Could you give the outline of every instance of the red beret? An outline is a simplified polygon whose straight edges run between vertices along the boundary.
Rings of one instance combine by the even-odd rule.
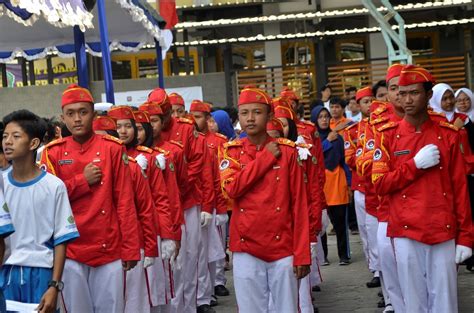
[[[281,97],[284,97],[294,101],[298,101],[300,100],[296,93],[291,89],[287,87],[284,87],[280,94]]]
[[[387,70],[386,79],[385,79],[387,83],[393,78],[396,77],[400,76],[400,75],[402,68],[406,65],[400,64],[392,64]]]
[[[134,111],[133,113],[136,123],[150,123],[149,115],[148,112],[144,111]]]
[[[148,96],[148,102],[154,102],[160,106],[162,108],[163,112],[167,112],[171,107],[170,99],[169,98],[165,90],[160,88],[155,88]]]
[[[290,104],[286,101],[287,98],[276,98],[272,100],[272,101],[274,113],[275,118],[288,118],[292,120],[294,120],[295,116]]]
[[[110,109],[107,113],[108,116],[113,118],[116,120],[130,119],[134,119],[134,115],[132,109],[128,106],[115,106]]]
[[[63,93],[62,95],[62,99],[61,106],[62,108],[67,105],[70,104],[82,102],[87,102],[93,104],[94,104],[94,101],[90,91],[77,85],[78,84],[70,84]]]
[[[430,72],[423,68],[412,65],[406,65],[401,71],[399,80],[398,85],[401,86],[406,86],[419,83],[431,82],[434,84],[436,79],[432,76]]]
[[[104,131],[109,130],[113,130],[115,131],[117,129],[115,120],[112,118],[108,116],[99,116],[94,119],[93,124],[93,130],[95,131],[100,130]]]
[[[190,106],[190,111],[205,112],[210,113],[211,110],[211,106],[207,103],[203,102],[199,100],[193,100]]]
[[[176,93],[172,93],[168,95],[170,102],[171,105],[176,105],[185,106],[185,104],[184,100],[182,96]]]
[[[275,130],[280,132],[283,133],[283,125],[281,121],[276,118],[273,118],[268,122],[266,127],[267,131],[271,130]]]
[[[163,111],[161,106],[155,102],[146,102],[139,107],[139,111],[146,112],[151,116],[152,115],[163,115]]]
[[[366,87],[359,89],[356,93],[355,99],[356,97],[356,103],[364,97],[373,97],[373,95],[371,87]]]
[[[272,100],[268,95],[267,93],[260,89],[256,88],[244,88],[241,92],[239,98],[238,105],[250,104],[257,103],[269,105],[271,108],[272,104]]]

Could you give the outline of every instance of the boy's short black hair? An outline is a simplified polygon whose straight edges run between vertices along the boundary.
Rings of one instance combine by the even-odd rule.
[[[350,86],[346,88],[345,91],[347,93],[349,93],[353,91],[357,91],[357,88],[354,86]]]
[[[385,80],[380,80],[374,84],[372,88],[372,93],[374,96],[375,97],[377,93],[379,88],[383,87],[387,88],[387,84]]]
[[[329,84],[326,84],[324,85],[320,88],[320,92],[322,92],[326,90],[327,89],[333,90],[332,89]]]
[[[343,109],[347,106],[347,102],[344,100],[338,97],[335,97],[330,99],[330,105],[337,104],[339,104]]]
[[[45,121],[40,117],[30,111],[24,109],[15,111],[9,114],[3,118],[3,123],[5,127],[10,123],[14,122],[17,123],[28,136],[30,140],[38,138],[42,143],[47,130],[47,125]]]
[[[431,82],[424,82],[423,85],[423,87],[426,93],[427,93],[432,90],[433,86],[433,83]]]

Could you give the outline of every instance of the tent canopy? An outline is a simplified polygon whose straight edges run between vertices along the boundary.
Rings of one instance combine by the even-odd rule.
[[[0,0],[0,7],[4,12],[4,16],[0,16],[0,43],[0,62],[8,62],[19,56],[24,57],[28,60],[43,58],[50,52],[57,52],[60,56],[67,57],[74,55],[74,35],[71,27],[57,27],[45,19],[36,17],[31,23],[32,27],[25,27],[24,23],[18,23],[18,19],[23,19],[22,14],[27,21],[29,11],[22,10],[20,13],[17,6],[13,11],[9,0]],[[124,51],[137,51],[147,44],[153,44],[155,39],[163,46],[167,46],[161,30],[167,24],[145,0],[104,0],[107,14],[107,20],[111,49],[120,49]],[[97,5],[92,11],[92,28],[88,28],[85,32],[85,39],[87,44],[88,52],[95,55],[100,55],[100,37]],[[82,2],[82,0],[74,0],[66,2]],[[16,16],[16,18],[7,18],[5,11],[9,17]],[[35,14],[31,14],[31,20]]]

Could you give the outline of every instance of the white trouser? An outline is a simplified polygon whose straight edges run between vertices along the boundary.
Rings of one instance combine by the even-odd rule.
[[[286,257],[273,262],[266,262],[262,260],[245,253],[235,252],[233,255],[233,265],[234,285],[239,312],[252,313],[261,313],[268,312],[269,301],[271,295],[276,313],[281,313],[298,312],[298,290],[297,281],[293,271],[293,256]]]
[[[126,273],[125,292],[125,313],[133,313],[137,312],[150,313],[150,304],[146,278],[145,271],[143,264],[144,256],[144,252],[145,251],[141,250],[141,259],[134,268]]]
[[[386,222],[379,222],[377,237],[377,241],[380,269],[382,273],[384,286],[393,307],[396,312],[405,313],[405,308],[399,282],[397,271],[395,270],[397,266],[392,243],[390,238],[386,236],[388,223]]]
[[[399,280],[402,293],[404,299],[406,312],[427,313],[437,313],[439,312],[454,313],[458,312],[457,293],[457,276],[455,260],[455,240],[450,240],[439,244],[429,245],[406,238],[394,238],[395,255]]]
[[[299,283],[299,311],[296,312],[303,313],[314,313],[314,308],[312,302],[312,295],[311,291],[312,287],[312,284],[310,280],[310,275],[307,275],[307,276],[300,280]]]
[[[221,285],[225,286],[227,281],[227,280],[225,276],[225,263],[226,241],[226,225],[220,225],[222,226],[217,226],[218,233],[219,233],[224,252],[224,258],[221,259],[216,261],[216,273],[215,286],[220,285]]]
[[[364,254],[367,264],[369,263],[369,259],[368,250],[366,221],[365,200],[365,194],[359,191],[355,190],[354,193],[354,203],[356,215],[358,226],[359,233],[361,240]]]
[[[368,258],[368,263],[370,272],[375,272],[380,270],[378,259],[377,237],[378,227],[378,222],[377,218],[366,212],[366,226],[367,232]]]
[[[199,245],[201,233],[200,218],[200,208],[197,206],[193,206],[192,208],[186,209],[184,213],[185,223],[185,231],[182,235],[181,246],[180,252],[177,261],[178,265],[174,271],[175,291],[175,296],[172,300],[171,305],[171,313],[196,313],[197,278],[197,272],[199,249]]]
[[[324,263],[324,251],[323,251],[321,239],[320,235],[317,236],[316,251],[316,255],[314,258],[312,254],[312,258],[311,271],[308,276],[311,284],[311,287],[319,285],[322,283],[322,278],[319,266],[323,261]]]
[[[66,308],[68,312],[82,312],[99,313],[124,312],[124,273],[121,261],[119,260],[97,267],[93,267],[74,261],[70,259],[66,259],[63,275],[64,286],[63,295]]]
[[[155,258],[155,263],[145,270],[147,282],[147,291],[149,295],[149,301],[152,307],[169,304],[174,295],[173,284],[173,276],[169,269],[169,260],[164,260],[160,257]],[[161,239],[158,235],[158,252],[161,257]]]

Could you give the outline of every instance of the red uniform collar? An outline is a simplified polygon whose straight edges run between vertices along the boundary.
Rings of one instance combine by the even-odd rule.
[[[416,132],[416,130],[415,126],[411,124],[404,119],[400,122],[400,125],[401,129],[406,130],[409,132]],[[421,126],[421,132],[423,132],[429,129],[433,126],[433,122],[429,117]]]
[[[70,147],[74,150],[85,151],[87,150],[95,143],[96,139],[100,137],[102,135],[93,134],[87,141],[82,144],[81,144],[74,140],[72,136],[71,136],[69,141]]]

